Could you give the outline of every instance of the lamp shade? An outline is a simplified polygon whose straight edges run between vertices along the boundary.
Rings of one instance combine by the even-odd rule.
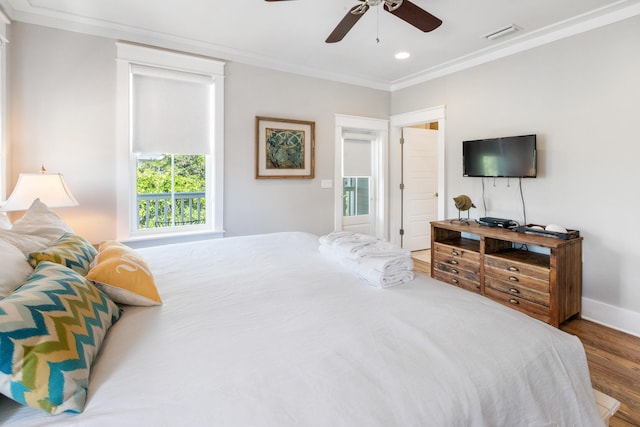
[[[77,206],[78,203],[69,190],[61,174],[32,173],[34,174],[20,174],[14,190],[7,200],[0,207],[0,211],[14,211],[27,210],[31,205],[35,199],[39,198],[41,202],[51,208],[60,207]]]

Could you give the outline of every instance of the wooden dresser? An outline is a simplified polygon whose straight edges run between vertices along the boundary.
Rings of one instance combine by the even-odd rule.
[[[565,240],[551,237],[516,232],[504,229],[449,221],[431,222],[431,277],[485,296],[557,327],[563,322],[573,316],[579,317],[581,310],[582,278],[582,237]]]

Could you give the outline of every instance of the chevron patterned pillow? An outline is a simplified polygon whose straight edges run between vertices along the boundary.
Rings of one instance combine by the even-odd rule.
[[[51,246],[43,250],[30,253],[28,258],[31,265],[34,267],[41,261],[51,261],[65,266],[74,270],[84,276],[89,272],[90,265],[98,251],[85,239],[77,234],[69,233],[65,233]]]
[[[82,412],[86,399],[91,365],[108,330],[119,317],[121,312],[117,305],[91,283],[73,270],[55,263],[44,261],[39,263],[27,282],[13,293],[0,301],[0,392],[20,403],[54,414],[65,412]]]

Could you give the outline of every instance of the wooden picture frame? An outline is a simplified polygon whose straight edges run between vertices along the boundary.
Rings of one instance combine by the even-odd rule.
[[[315,122],[256,116],[255,124],[256,134],[256,179],[314,179],[315,159]]]

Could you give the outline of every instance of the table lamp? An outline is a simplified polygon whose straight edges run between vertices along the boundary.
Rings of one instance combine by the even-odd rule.
[[[40,173],[24,173],[20,174],[16,185],[13,191],[7,200],[0,205],[0,211],[16,211],[27,210],[31,205],[35,199],[39,198],[41,202],[51,208],[74,206],[78,206],[78,203],[69,190],[65,182],[62,174],[56,173],[47,173],[43,165]]]

